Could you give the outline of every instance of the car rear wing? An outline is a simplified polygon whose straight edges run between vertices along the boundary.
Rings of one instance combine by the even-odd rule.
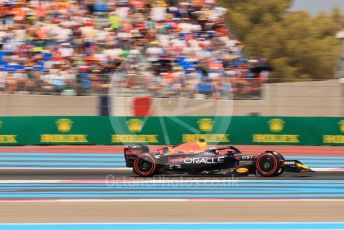
[[[124,148],[124,154],[126,165],[126,167],[133,167],[134,162],[137,157],[145,153],[149,153],[149,147],[141,144],[135,144],[131,145],[128,145],[128,146]]]

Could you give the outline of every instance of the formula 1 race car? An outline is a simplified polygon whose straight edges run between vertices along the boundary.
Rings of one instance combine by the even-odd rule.
[[[149,152],[149,147],[141,144],[134,144],[126,147],[124,151],[126,166],[133,168],[133,172],[138,175],[144,177],[148,177],[160,174],[176,174],[180,173],[192,175],[234,175],[239,176],[256,175],[258,174],[264,177],[273,177],[281,175],[284,171],[297,173],[306,172],[314,172],[309,168],[297,160],[285,160],[282,155],[274,151],[267,151],[261,154],[243,154],[236,148],[232,146],[210,148],[198,153],[192,152],[175,152],[171,151],[178,146],[165,147],[154,152]]]

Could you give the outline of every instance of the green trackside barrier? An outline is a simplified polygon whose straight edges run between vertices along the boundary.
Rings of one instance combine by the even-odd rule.
[[[0,117],[0,145],[119,145],[131,143],[140,143],[153,145],[176,144],[189,141],[194,141],[203,136],[212,144],[259,145],[344,145],[344,118],[326,117],[85,117],[57,117]]]

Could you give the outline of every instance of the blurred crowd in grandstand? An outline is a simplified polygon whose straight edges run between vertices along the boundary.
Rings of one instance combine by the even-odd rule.
[[[116,86],[130,90],[140,88],[147,90],[153,95],[159,97],[183,96],[220,98],[231,93],[237,98],[260,97],[261,84],[267,80],[267,71],[255,71],[244,57],[241,43],[235,39],[224,23],[225,8],[216,5],[214,0],[155,1],[141,0],[109,0],[104,4],[96,4],[91,0],[76,1],[64,0],[9,0],[0,2],[0,91],[9,93],[24,92],[46,94],[83,95],[106,93],[111,85],[111,75],[117,71],[126,72],[122,77],[116,79]]]

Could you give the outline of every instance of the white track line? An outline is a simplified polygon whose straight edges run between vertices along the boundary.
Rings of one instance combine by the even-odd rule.
[[[344,172],[344,168],[313,168],[311,169],[317,172]]]
[[[284,184],[291,181],[302,184],[318,184],[320,180],[309,180],[305,181],[299,180],[277,180],[279,179],[271,180],[240,180],[240,178],[228,179],[229,178],[217,179],[186,179],[182,177],[179,179],[158,178],[152,179],[145,179],[141,178],[133,179],[108,179],[110,180],[102,179],[77,179],[69,180],[71,179],[49,180],[0,180],[0,184],[81,184],[102,184],[110,187],[115,184],[163,184],[187,184],[185,185],[194,184],[228,184],[232,184],[233,186],[237,186],[237,184],[246,183],[275,183]],[[344,180],[332,180],[338,184],[344,184]]]
[[[116,167],[76,167],[78,168],[72,167],[0,167],[0,170],[44,170],[42,171],[49,170],[77,170],[75,171],[84,170],[90,170],[109,171],[124,171],[129,170],[127,171],[132,171],[132,168],[128,168],[124,167],[120,168]]]

